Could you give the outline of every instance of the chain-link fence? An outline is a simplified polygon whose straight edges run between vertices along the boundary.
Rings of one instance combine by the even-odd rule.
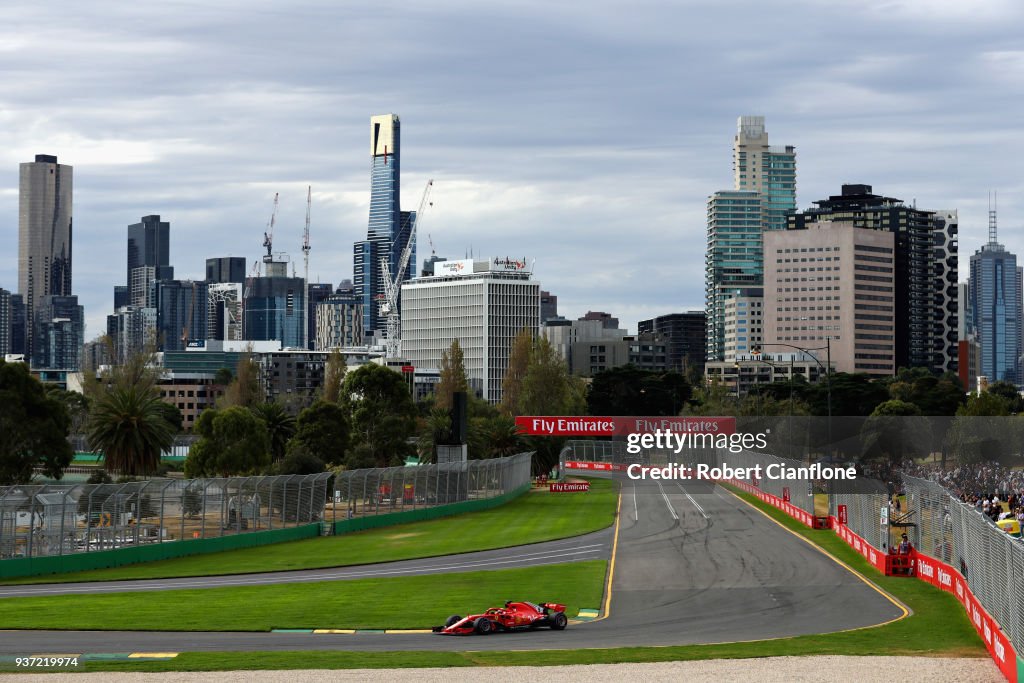
[[[971,591],[1007,634],[1017,652],[1024,652],[1024,541],[1009,535],[997,527],[979,511],[961,501],[935,482],[905,475],[903,483],[908,513],[915,524],[916,549],[958,569],[965,578]]]
[[[342,473],[181,480],[156,479],[118,484],[55,484],[0,487],[0,559],[39,557],[92,552],[148,544],[220,537],[386,513],[498,496],[530,483],[530,452],[503,458],[447,464],[346,471]]]
[[[332,496],[325,509],[325,520],[338,521],[361,516],[385,514],[472,500],[492,498],[511,492],[529,483],[532,453],[523,453],[512,456],[492,459],[408,467],[397,467],[348,471],[340,474],[333,480]]]

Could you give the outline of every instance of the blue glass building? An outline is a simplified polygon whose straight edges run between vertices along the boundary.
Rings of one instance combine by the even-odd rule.
[[[363,309],[363,329],[378,341],[386,324],[380,315],[380,304],[384,294],[384,281],[380,263],[382,258],[387,258],[392,275],[396,272],[402,251],[408,243],[415,212],[401,212],[400,204],[400,121],[397,115],[388,114],[371,117],[371,192],[367,238],[354,244],[353,283]],[[413,243],[410,264],[416,264],[416,251]],[[414,268],[410,265],[403,279],[410,279]]]
[[[304,340],[304,329],[306,322],[305,286],[302,278],[279,276],[249,278],[246,282],[244,301],[244,339],[258,341],[280,340],[283,348],[301,348]]]
[[[1017,385],[1022,383],[1020,360],[1022,348],[1022,268],[1017,265],[1016,255],[1008,251],[997,240],[996,215],[990,210],[989,241],[970,257],[969,307],[974,335],[981,349],[979,374],[987,377],[991,381],[1007,381]]]

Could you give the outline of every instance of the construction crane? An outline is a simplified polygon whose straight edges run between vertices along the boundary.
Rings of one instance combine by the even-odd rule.
[[[424,211],[428,205],[433,206],[429,201],[429,197],[432,186],[433,179],[427,181],[420,204],[411,225],[408,240],[401,254],[395,275],[391,276],[388,256],[381,258],[382,277],[384,282],[385,290],[384,296],[380,306],[380,312],[387,320],[385,345],[386,349],[386,358],[398,358],[401,351],[401,326],[400,313],[398,308],[401,285],[411,257],[411,252],[415,244],[417,230]]]
[[[304,304],[306,308],[306,315],[304,315],[303,348],[309,348],[309,341],[308,337],[309,329],[309,323],[308,316],[310,308],[309,299],[309,256],[311,248],[310,243],[310,222],[311,200],[311,186],[308,186],[307,193],[307,207],[302,247],[301,247],[304,259]]]
[[[279,194],[275,193],[273,205],[272,215],[269,222],[267,231],[265,231],[264,236],[263,246],[267,249],[267,253],[263,260],[266,262],[270,262],[272,258],[272,245],[274,228],[278,206],[278,200]]]

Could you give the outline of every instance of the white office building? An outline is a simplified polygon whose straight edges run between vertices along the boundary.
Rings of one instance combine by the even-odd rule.
[[[507,370],[512,341],[521,329],[527,328],[536,333],[540,320],[540,283],[532,278],[532,265],[525,259],[496,258],[487,260],[468,260],[437,262],[434,277],[425,277],[403,283],[401,295],[402,357],[415,367],[440,368],[442,354],[449,349],[453,340],[458,339],[463,351],[467,377],[473,390],[492,403],[500,402],[504,376]]]

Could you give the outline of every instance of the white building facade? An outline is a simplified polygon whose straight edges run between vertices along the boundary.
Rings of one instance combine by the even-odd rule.
[[[495,258],[487,260],[465,260],[436,263],[435,276],[416,279],[402,284],[401,301],[402,357],[415,367],[440,368],[442,354],[450,348],[453,340],[458,339],[464,354],[466,373],[472,389],[492,404],[501,401],[503,379],[507,370],[513,339],[524,327],[536,335],[540,321],[540,283],[532,279],[532,267],[525,259]]]

